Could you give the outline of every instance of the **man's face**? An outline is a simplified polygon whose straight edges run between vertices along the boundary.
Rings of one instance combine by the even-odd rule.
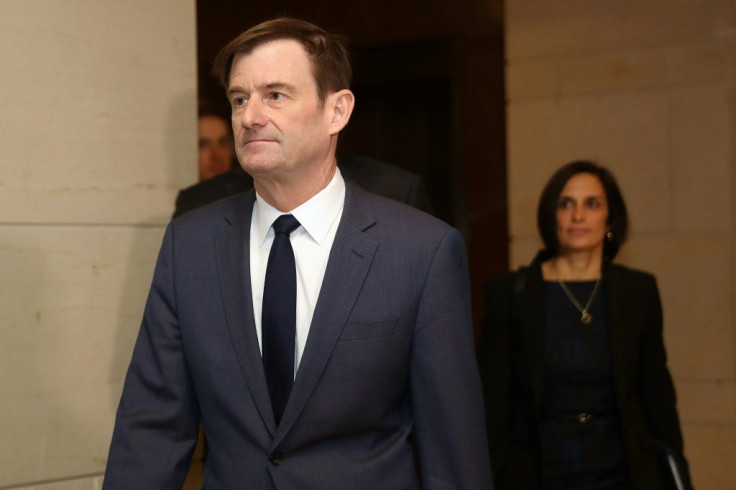
[[[231,168],[232,162],[232,154],[233,148],[231,136],[227,123],[224,119],[214,116],[203,116],[199,118],[198,127],[199,155],[199,180],[205,180],[225,172]]]
[[[251,53],[236,55],[232,64],[228,94],[232,109],[232,121],[235,138],[236,153],[243,168],[255,178],[277,179],[305,175],[310,171],[320,168],[331,158],[330,148],[331,134],[329,110],[320,102],[308,55],[301,45],[293,40],[276,40],[256,47]]]

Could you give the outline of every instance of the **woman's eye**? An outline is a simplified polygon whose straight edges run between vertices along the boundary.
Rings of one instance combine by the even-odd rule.
[[[566,209],[571,208],[573,204],[572,200],[568,199],[561,199],[558,203],[558,208],[562,209]]]

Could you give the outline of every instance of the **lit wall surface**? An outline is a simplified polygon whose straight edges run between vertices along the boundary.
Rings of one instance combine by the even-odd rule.
[[[194,1],[3,0],[0,7],[0,289],[0,487],[64,490],[99,489],[116,409],[164,227],[171,213],[177,190],[196,181],[196,60]]]

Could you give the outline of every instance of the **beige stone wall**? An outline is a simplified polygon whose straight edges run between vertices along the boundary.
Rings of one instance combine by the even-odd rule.
[[[163,229],[172,211],[176,189],[196,181],[196,74],[195,9],[193,0],[131,1],[91,0],[3,0],[0,7],[0,281],[0,488],[31,488],[49,490],[99,489],[115,412]]]
[[[735,379],[736,278],[736,3],[732,0],[634,0],[614,1],[568,0],[506,0],[506,29],[510,226],[512,266],[528,262],[538,247],[535,219],[536,201],[545,181],[557,167],[573,159],[592,158],[612,169],[622,186],[631,214],[633,232],[618,261],[654,272],[658,278],[665,314],[665,335],[670,367],[676,382],[687,453],[691,463],[695,486],[700,489],[736,489],[736,383]]]

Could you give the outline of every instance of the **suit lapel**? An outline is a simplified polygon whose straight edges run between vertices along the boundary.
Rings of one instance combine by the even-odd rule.
[[[228,326],[239,364],[261,416],[272,434],[276,427],[262,363],[254,320],[251,289],[249,256],[250,224],[255,196],[252,191],[236,201],[238,207],[233,208],[225,217],[227,224],[216,239],[217,255],[217,270]]]
[[[535,262],[527,270],[526,286],[523,293],[520,306],[520,321],[526,355],[526,365],[528,372],[530,385],[537,417],[541,417],[541,407],[544,384],[545,346],[546,338],[545,323],[547,294],[545,290],[545,284],[542,277],[540,264]]]
[[[375,223],[373,215],[360,196],[362,191],[346,181],[346,195],[343,213],[330,254],[319,296],[314,312],[306,345],[293,387],[274,441],[274,445],[278,444],[283,437],[293,425],[312,392],[324,369],[341,334],[371,265],[378,243],[375,239],[368,237],[364,231]]]

